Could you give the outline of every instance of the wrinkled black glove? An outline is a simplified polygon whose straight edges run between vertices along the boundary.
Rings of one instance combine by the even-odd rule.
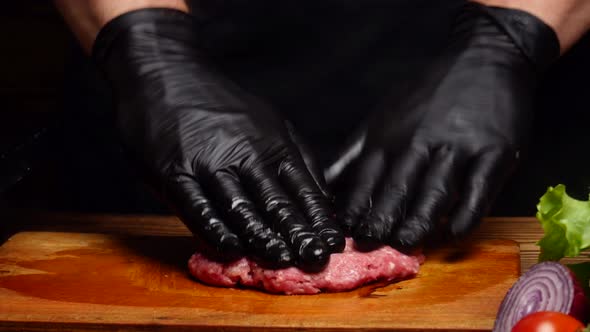
[[[559,56],[559,43],[553,30],[537,18],[523,11],[489,7],[473,3],[463,7],[454,25],[448,46],[412,92],[399,101],[390,97],[368,122],[366,131],[350,144],[347,152],[325,172],[329,182],[340,173],[349,194],[344,200],[337,199],[345,230],[352,232],[357,243],[369,247],[382,243],[387,243],[400,248],[418,246],[433,233],[444,239],[460,239],[477,225],[517,163],[531,125],[533,95],[538,77],[547,66]],[[351,160],[355,160],[346,167],[341,166]]]
[[[243,90],[218,72],[199,46],[198,24],[192,16],[172,9],[145,9],[125,14],[108,23],[99,33],[93,49],[93,57],[112,86],[117,102],[116,121],[124,148],[155,189],[171,206],[207,251],[217,259],[233,259],[248,254],[274,267],[282,267],[296,264],[303,268],[318,269],[328,264],[330,252],[343,251],[344,237],[334,217],[329,201],[308,169],[285,124],[269,106]]]

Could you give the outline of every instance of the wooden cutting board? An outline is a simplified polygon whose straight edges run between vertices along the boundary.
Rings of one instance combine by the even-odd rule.
[[[272,295],[257,291],[209,287],[192,280],[187,273],[186,263],[193,251],[191,237],[136,236],[78,233],[26,232],[14,235],[0,249],[0,331],[44,330],[93,330],[142,331],[156,328],[160,331],[181,331],[211,329],[233,330],[294,328],[300,330],[359,330],[384,329],[404,331],[486,331],[492,328],[497,309],[504,295],[519,275],[519,251],[516,243],[508,240],[483,240],[462,251],[442,249],[430,253],[417,278],[386,285],[370,285],[354,291],[341,293],[299,296]]]

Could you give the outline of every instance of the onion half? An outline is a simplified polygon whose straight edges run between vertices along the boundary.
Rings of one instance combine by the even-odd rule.
[[[511,331],[512,327],[526,315],[540,311],[547,311],[560,312],[571,315],[582,322],[586,321],[585,317],[588,311],[588,302],[572,273],[562,264],[555,262],[543,262],[535,265],[519,278],[507,293],[500,306],[492,332],[502,332]]]

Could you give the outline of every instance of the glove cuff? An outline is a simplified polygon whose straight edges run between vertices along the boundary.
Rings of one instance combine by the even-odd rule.
[[[543,71],[559,58],[560,54],[560,44],[557,36],[554,30],[548,25],[536,16],[522,10],[487,6],[481,5],[482,9],[488,16],[492,18],[495,22],[512,40],[515,44],[522,52],[539,70]]]
[[[182,30],[194,33],[198,29],[198,24],[195,18],[191,15],[176,9],[164,8],[147,8],[128,12],[117,17],[108,22],[99,32],[92,47],[92,58],[99,64],[107,62],[113,45],[115,44],[118,38],[126,33],[136,31],[140,33],[159,30],[163,26],[169,26],[170,31],[177,31]]]

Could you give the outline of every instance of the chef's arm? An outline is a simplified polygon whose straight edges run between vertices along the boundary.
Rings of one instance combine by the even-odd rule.
[[[184,0],[81,0],[54,0],[55,5],[62,15],[64,19],[77,38],[84,49],[89,53],[96,37],[100,29],[108,22],[115,17],[133,10],[148,8],[168,8],[180,10],[188,13],[188,6]]]
[[[272,267],[298,266],[304,269],[320,270],[328,264],[331,253],[341,252],[345,245],[344,235],[336,222],[330,201],[307,165],[293,139],[291,132],[271,103],[249,93],[219,70],[203,45],[199,20],[190,14],[186,2],[178,0],[54,0],[60,10],[112,90],[114,98],[113,125],[129,162],[163,201],[167,203],[193,233],[200,251],[218,260],[232,260],[247,255]]]
[[[490,6],[519,9],[531,13],[539,18],[554,29],[560,42],[562,54],[574,45],[586,32],[590,30],[590,1],[586,0],[487,0],[474,0],[477,2]]]

